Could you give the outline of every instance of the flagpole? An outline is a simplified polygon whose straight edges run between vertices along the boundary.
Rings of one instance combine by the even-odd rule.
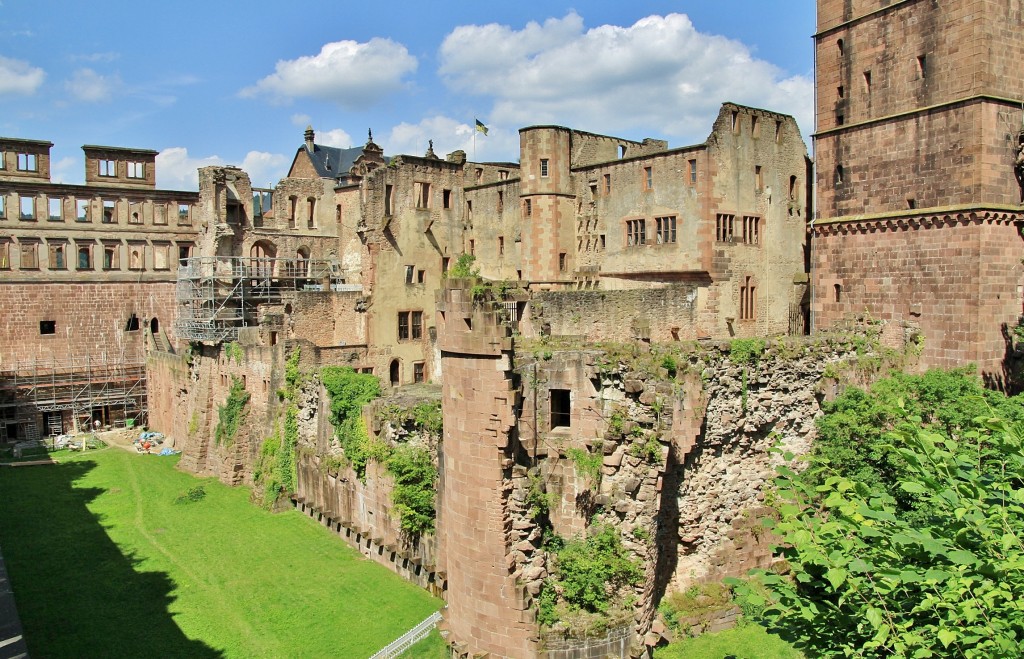
[[[476,159],[476,133],[478,132],[474,126],[473,135],[473,157],[472,159],[475,163]]]

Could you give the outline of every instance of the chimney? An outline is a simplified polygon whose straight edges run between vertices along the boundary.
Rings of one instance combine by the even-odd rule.
[[[314,149],[314,140],[315,134],[313,129],[311,125],[308,125],[304,132],[305,144],[306,148],[308,152],[313,153]]]

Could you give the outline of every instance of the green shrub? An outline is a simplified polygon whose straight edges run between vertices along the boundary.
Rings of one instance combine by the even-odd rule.
[[[591,529],[591,535],[585,539],[573,539],[557,552],[557,575],[563,598],[571,609],[599,613],[607,611],[611,597],[618,588],[639,583],[643,578],[643,570],[623,546],[617,530],[609,525],[601,525]]]
[[[587,450],[573,447],[566,450],[566,455],[575,465],[577,472],[584,477],[590,487],[596,489],[599,485],[601,480],[603,464],[603,456],[600,452],[592,454]]]
[[[388,471],[394,476],[395,486],[392,495],[392,500],[400,520],[400,526],[403,532],[416,536],[433,530],[436,515],[435,506],[437,470],[434,466],[429,452],[422,447],[403,444],[391,451],[386,463]]]
[[[250,394],[246,390],[242,380],[232,375],[232,384],[226,402],[218,408],[218,421],[215,431],[215,444],[228,447],[233,445],[238,429],[246,414],[246,406],[250,398]]]
[[[479,276],[479,268],[473,268],[476,259],[474,255],[463,253],[457,259],[455,263],[446,275],[451,278],[470,278]]]
[[[361,415],[362,407],[380,395],[380,382],[374,375],[356,373],[352,368],[328,366],[321,369],[321,380],[330,398],[330,420],[340,441],[345,455],[360,479],[365,479],[366,462],[370,459],[372,450],[366,427]]]
[[[206,495],[205,489],[201,484],[190,488],[185,492],[176,497],[175,502],[177,504],[181,504],[198,502],[204,499]]]
[[[766,342],[762,339],[735,339],[730,344],[730,359],[735,364],[753,364],[757,362],[764,351]]]

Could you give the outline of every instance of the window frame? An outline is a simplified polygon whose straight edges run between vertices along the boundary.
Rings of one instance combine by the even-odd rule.
[[[668,216],[655,217],[656,227],[656,244],[672,244],[677,242],[677,216],[672,215]]]
[[[625,220],[626,239],[625,243],[626,247],[638,247],[646,245],[646,218],[632,218]]]

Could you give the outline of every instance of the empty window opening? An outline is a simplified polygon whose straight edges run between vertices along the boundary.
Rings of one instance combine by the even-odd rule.
[[[550,415],[551,429],[571,427],[571,394],[570,390],[564,389],[551,389],[549,393],[550,395]]]
[[[603,182],[604,194],[610,194],[611,190],[611,174],[603,174]]]
[[[618,155],[619,159],[625,158],[627,152],[627,148],[626,145],[620,144],[618,148]]]
[[[473,215],[473,211],[472,200],[466,200],[466,220],[472,223]]]
[[[414,279],[414,273],[415,267],[412,265],[405,265],[405,284],[412,284]]]
[[[760,217],[756,216],[744,216],[742,222],[742,238],[744,244],[759,245],[759,231]]]
[[[40,320],[39,323],[39,333],[42,335],[52,335],[56,333],[56,320]]]
[[[0,270],[9,270],[11,266],[10,263],[10,240],[0,239]]]
[[[524,202],[524,215],[527,217],[532,217],[532,200],[526,199]]]
[[[505,246],[505,241],[503,236],[498,236],[498,255],[503,257]]]
[[[871,90],[871,84],[872,78],[870,69],[863,72],[863,77],[865,88],[866,93],[870,94]]]
[[[517,280],[521,281],[522,279],[522,272],[521,270],[517,270],[516,272]]]
[[[499,180],[507,180],[509,172],[506,170],[498,170],[498,174]]]
[[[841,113],[837,113],[836,116],[836,126],[840,126],[844,125],[845,121],[845,115]]]
[[[731,129],[733,133],[739,133],[739,115],[738,111],[732,111],[731,116]]]
[[[128,319],[126,323],[124,331],[127,332],[131,332],[138,331],[140,327],[140,323],[139,319],[135,313],[132,313]]]
[[[839,99],[843,99],[845,91],[844,86],[841,85],[837,87],[837,95]]]
[[[450,257],[442,257],[441,262],[441,270],[442,274],[448,273],[450,262]]]
[[[425,270],[421,269],[417,271],[417,283],[420,284],[424,284],[425,282]]]
[[[443,189],[442,193],[443,203],[443,209],[451,209],[451,203],[452,189]]]
[[[119,269],[119,260],[118,256],[120,250],[118,245],[105,245],[103,249],[103,270],[115,270]]]
[[[180,265],[186,265],[182,262],[191,257],[192,248],[192,244],[178,244],[178,257]]]
[[[391,386],[397,386],[400,384],[401,366],[398,358],[391,361],[389,368],[389,379]]]
[[[19,198],[20,204],[20,220],[34,220],[36,216],[35,211],[35,197],[20,196]]]
[[[66,269],[65,250],[65,246],[61,244],[50,244],[49,249],[50,253],[49,266],[50,270],[62,270]]]
[[[475,179],[476,183],[481,183],[483,179],[483,168],[476,168],[475,171]]]
[[[425,373],[424,362],[413,362],[413,383],[423,383],[425,380]]]
[[[497,191],[497,211],[499,214],[503,212],[504,200],[504,191]]]
[[[47,203],[48,211],[48,220],[53,221],[62,221],[62,200],[59,198],[49,198]]]
[[[696,159],[689,159],[689,178],[691,184],[696,184],[697,180],[697,163]]]
[[[755,318],[755,300],[756,288],[752,281],[752,277],[748,276],[744,278],[744,282],[740,289],[740,303],[739,316],[741,320],[751,320]]]
[[[759,137],[759,117],[756,115],[752,115],[751,120],[751,127],[752,137],[756,138]]]
[[[393,185],[385,185],[384,204],[384,214],[387,218],[393,214]]]
[[[834,302],[839,303],[841,300],[842,288],[841,284],[833,284]]]
[[[312,229],[316,227],[315,218],[315,206],[316,202],[314,198],[310,197],[311,198],[307,198],[307,228]]]
[[[20,265],[21,269],[28,269],[33,270],[39,268],[38,257],[38,243],[34,241],[24,241],[20,243]]]
[[[653,190],[653,167],[644,167],[644,190]]]
[[[133,211],[129,220],[129,224],[141,224],[142,222],[139,212]],[[237,204],[234,205],[234,207],[237,208]],[[229,220],[230,222],[230,215]]]
[[[77,249],[77,270],[92,270],[92,262],[91,257],[92,253],[91,246],[87,245],[80,245]]]
[[[789,181],[789,198],[791,201],[795,201],[797,197],[798,191],[797,176],[791,174]]]
[[[559,272],[565,272],[567,268],[567,255],[564,251],[559,254]]]
[[[0,194],[0,219],[6,218],[6,197],[2,194]]]
[[[844,181],[844,169],[842,165],[837,165],[835,169],[835,177],[834,177],[836,185],[841,185]]]
[[[289,228],[295,228],[296,224],[297,200],[297,196],[289,196]]]
[[[416,202],[416,208],[421,209],[428,209],[430,200],[430,183],[426,182],[415,182],[414,187]]]
[[[676,243],[676,217],[674,216],[656,218],[656,224],[657,244]]]
[[[781,140],[782,132],[782,120],[776,120],[775,125],[775,141],[778,142]]]
[[[627,246],[637,246],[646,244],[646,223],[645,219],[626,220]]]
[[[145,179],[145,164],[141,162],[128,161],[126,169],[127,173],[126,174],[127,178],[140,179]]]
[[[908,209],[916,209],[916,200],[912,198],[909,198],[906,200]]]
[[[734,215],[728,214],[718,214],[716,220],[716,240],[720,242],[731,242],[733,238],[734,222]]]
[[[918,76],[921,78],[925,78],[927,73],[927,66],[926,55],[919,55],[916,59],[917,68]]]
[[[130,259],[129,266],[131,270],[142,270],[144,265],[143,258],[143,246],[130,246]]]
[[[602,252],[606,249],[606,234],[600,234],[599,237],[599,247]]]
[[[838,55],[841,57],[845,55],[845,44],[844,39],[841,38],[837,40],[837,47]]]
[[[186,204],[179,204],[178,209],[178,225],[186,225],[190,224],[190,205]]]
[[[38,171],[38,163],[36,154],[22,153],[17,153],[17,170],[33,172]]]
[[[102,159],[98,161],[98,175],[105,177],[116,177],[117,173],[116,160]]]
[[[89,222],[89,208],[90,204],[89,200],[82,199],[78,199],[75,201],[76,209],[76,222]]]
[[[762,190],[764,187],[762,168],[760,165],[755,165],[755,186],[756,190]]]
[[[469,254],[475,256],[475,239],[471,239],[468,241],[469,247]]]
[[[115,201],[103,201],[103,214],[101,222],[104,223],[112,223],[116,220],[114,216],[115,210]]]
[[[276,331],[270,331],[270,345],[272,346],[277,345],[278,341],[278,332]]]

